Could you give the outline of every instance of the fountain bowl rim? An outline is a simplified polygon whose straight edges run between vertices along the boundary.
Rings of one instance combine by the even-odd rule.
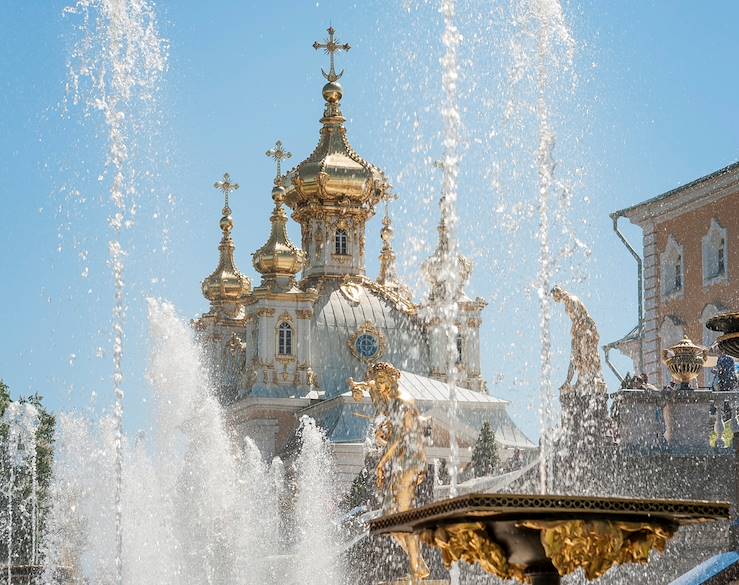
[[[526,494],[496,494],[474,493],[439,501],[406,511],[385,515],[369,522],[370,534],[380,534],[417,532],[426,528],[462,522],[502,522],[536,520],[550,521],[603,520],[622,522],[643,522],[676,526],[691,525],[729,519],[730,504],[726,502],[716,502],[696,500],[682,500]]]

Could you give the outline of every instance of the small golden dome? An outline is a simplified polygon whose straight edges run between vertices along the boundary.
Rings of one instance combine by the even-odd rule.
[[[230,208],[224,208],[224,214],[220,221],[220,225],[223,235],[219,247],[220,256],[218,265],[214,272],[202,281],[202,290],[204,297],[213,303],[224,301],[236,302],[244,299],[252,290],[251,283],[248,277],[240,273],[235,264],[234,257],[235,246],[230,234],[233,228],[233,220],[230,214]]]
[[[213,303],[242,301],[250,293],[252,289],[250,279],[242,274],[235,265],[234,256],[235,247],[231,235],[234,224],[229,205],[229,196],[231,192],[238,190],[239,185],[231,182],[229,174],[224,172],[223,180],[216,182],[213,187],[223,192],[225,197],[224,206],[219,224],[223,235],[219,247],[220,256],[218,265],[213,273],[203,280],[201,287],[204,297]]]
[[[300,271],[306,262],[306,254],[289,240],[287,229],[287,215],[282,206],[285,196],[285,188],[278,182],[272,190],[272,197],[275,202],[275,207],[271,216],[272,229],[269,239],[253,256],[253,264],[256,270],[263,275],[268,277],[287,276],[292,277]]]

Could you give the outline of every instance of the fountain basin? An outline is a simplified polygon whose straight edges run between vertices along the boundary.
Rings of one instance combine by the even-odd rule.
[[[587,578],[592,580],[600,577],[618,563],[646,563],[652,550],[662,551],[680,526],[699,524],[729,518],[729,504],[721,502],[584,497],[552,495],[486,494],[471,494],[437,502],[418,508],[381,517],[370,522],[371,534],[416,533],[424,543],[439,549],[447,567],[460,560],[479,564],[486,571],[503,579],[512,579],[533,585],[558,585],[561,577],[582,568]]]
[[[711,330],[723,333],[717,340],[718,347],[727,354],[735,358],[739,359],[739,312],[730,312],[715,316],[706,322],[706,327]]]

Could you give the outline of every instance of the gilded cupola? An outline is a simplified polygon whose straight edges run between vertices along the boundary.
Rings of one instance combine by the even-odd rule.
[[[225,309],[227,313],[234,313],[234,305],[240,303],[251,293],[252,287],[248,277],[240,273],[234,261],[234,252],[235,248],[231,234],[234,224],[229,205],[229,194],[238,189],[239,185],[231,182],[229,174],[225,173],[222,180],[215,183],[214,187],[223,192],[225,201],[220,222],[222,237],[219,247],[219,263],[215,270],[202,281],[202,291],[205,298],[209,300],[213,306]]]
[[[341,110],[342,87],[338,82],[344,72],[336,74],[334,67],[334,53],[341,51],[348,51],[351,47],[347,44],[341,44],[334,37],[335,31],[331,26],[328,30],[329,36],[325,43],[314,43],[314,49],[323,49],[330,57],[330,73],[322,72],[327,81],[322,91],[325,107],[318,144],[310,156],[286,175],[286,203],[296,212],[303,206],[314,203],[362,206],[374,212],[374,206],[383,198],[388,188],[387,180],[382,171],[358,155],[349,142],[344,124],[345,120]]]
[[[286,191],[282,184],[281,169],[281,161],[290,158],[291,154],[283,149],[281,141],[277,141],[275,147],[266,152],[267,156],[275,159],[277,167],[277,173],[272,191],[272,196],[275,206],[271,216],[271,232],[268,240],[253,256],[253,264],[256,270],[263,275],[262,287],[267,287],[271,289],[285,289],[295,286],[295,276],[303,267],[306,260],[305,253],[289,240],[287,229],[288,218],[283,206]]]

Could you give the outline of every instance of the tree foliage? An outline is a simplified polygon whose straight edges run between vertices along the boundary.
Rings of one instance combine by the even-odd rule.
[[[471,462],[474,477],[481,477],[491,475],[497,471],[499,460],[496,439],[494,431],[488,422],[484,422],[481,429],[474,447]]]
[[[45,520],[49,505],[49,490],[52,474],[55,419],[44,407],[42,397],[37,394],[27,397],[20,397],[16,402],[11,398],[9,389],[6,383],[0,379],[0,418],[4,415],[10,404],[14,402],[33,405],[37,409],[38,419],[35,434],[35,453],[30,449],[31,445],[22,445],[23,453],[21,458],[11,457],[10,438],[10,426],[4,419],[0,424],[0,523],[7,532],[9,520],[12,524],[13,546],[11,565],[26,565],[31,563],[36,556],[32,546],[33,536],[36,536],[36,550],[38,550]],[[0,562],[8,563],[7,547],[0,547]],[[35,474],[33,464],[35,454]],[[35,487],[35,503],[33,496]]]

